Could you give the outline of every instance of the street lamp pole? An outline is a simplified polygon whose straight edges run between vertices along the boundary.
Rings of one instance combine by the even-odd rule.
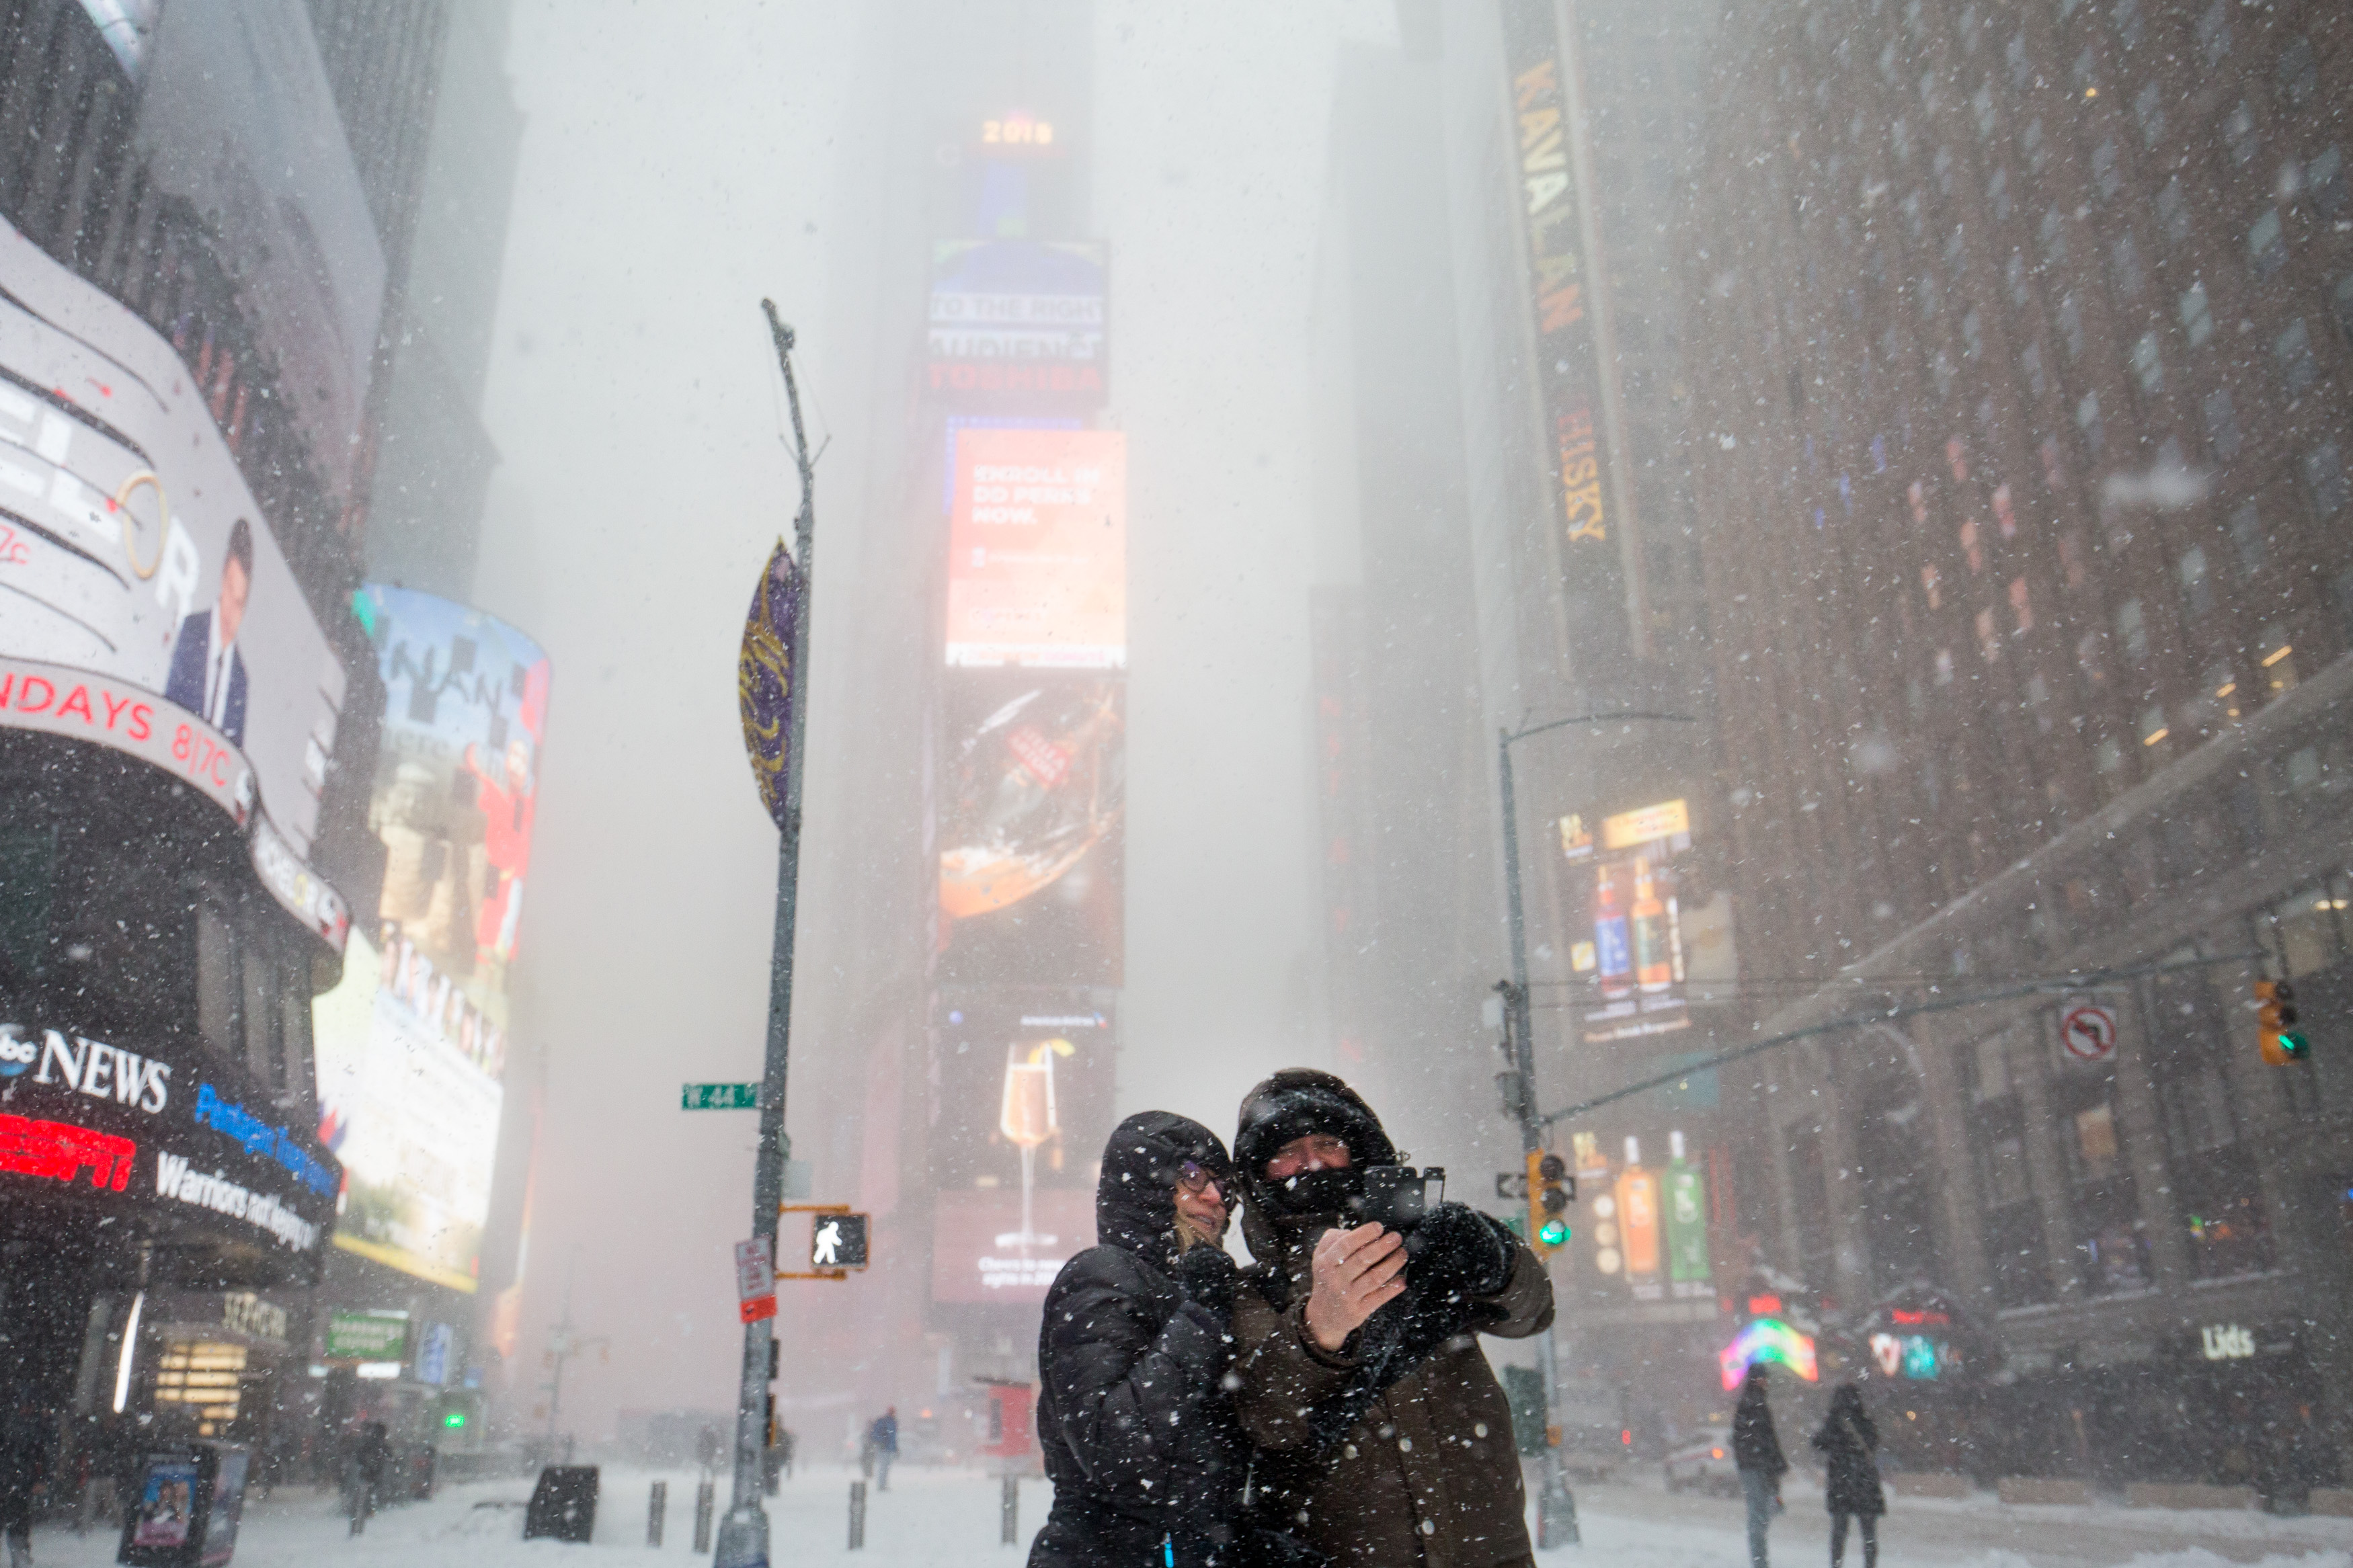
[[[1518,1090],[1513,1100],[1525,1154],[1541,1150],[1546,1124],[1538,1113],[1514,763],[1512,745],[1535,735],[1567,726],[1615,721],[1694,721],[1685,715],[1641,711],[1620,711],[1572,716],[1521,730],[1498,731],[1498,759],[1512,974],[1505,994]],[[1546,1437],[1545,1470],[1538,1502],[1538,1545],[1541,1550],[1581,1542],[1573,1494],[1569,1487],[1553,1415],[1558,1398],[1556,1350],[1552,1331],[1537,1336],[1540,1378],[1544,1393]]]
[[[773,1258],[783,1196],[783,1167],[789,1150],[786,1117],[806,731],[810,694],[808,657],[813,595],[814,474],[790,355],[796,337],[769,300],[761,302],[783,374],[791,417],[801,495],[794,530],[799,595],[793,623],[783,817],[780,826],[776,906],[771,964],[771,992],[763,1079],[759,1090],[753,1217],[754,1237],[766,1239]],[[731,1505],[719,1525],[712,1568],[768,1568],[769,1522],[763,1505],[768,1372],[774,1321],[765,1318],[744,1325]]]

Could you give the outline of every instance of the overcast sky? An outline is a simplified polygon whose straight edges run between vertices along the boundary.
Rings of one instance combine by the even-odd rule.
[[[532,1226],[520,1376],[531,1378],[576,1254],[575,1320],[617,1342],[612,1360],[567,1373],[566,1426],[600,1436],[617,1407],[729,1406],[737,1350],[727,1246],[746,1229],[751,1118],[681,1115],[678,1083],[758,1076],[776,845],[739,748],[733,669],[742,614],[764,553],[795,505],[757,302],[765,294],[807,329],[804,385],[823,403],[828,362],[884,346],[826,341],[827,242],[858,8],[823,3],[735,6],[532,0],[518,5],[509,64],[527,121],[486,415],[502,458],[486,521],[477,598],[551,650],[554,684],[519,988],[554,1062]],[[1107,4],[1097,20],[1097,216],[1115,254],[1113,406],[1131,447],[1129,909],[1123,1108],[1164,1103],[1227,1130],[1240,1091],[1257,1072],[1296,1058],[1315,963],[1305,625],[1312,572],[1307,320],[1335,50],[1343,39],[1388,37],[1389,4]],[[794,1128],[860,1110],[794,1102]],[[810,854],[822,853],[827,822],[809,821]]]

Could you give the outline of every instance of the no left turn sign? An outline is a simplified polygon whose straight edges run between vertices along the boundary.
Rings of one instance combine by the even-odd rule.
[[[2117,1018],[2113,1009],[2095,1003],[2081,1003],[2071,1007],[2063,1014],[2061,1026],[2063,1044],[2070,1056],[2081,1061],[2094,1062],[2106,1059],[2114,1054],[2117,1041]]]

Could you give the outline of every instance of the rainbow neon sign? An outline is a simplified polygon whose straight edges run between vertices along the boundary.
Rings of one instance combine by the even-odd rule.
[[[1761,1362],[1779,1363],[1806,1382],[1820,1381],[1814,1340],[1774,1318],[1759,1318],[1744,1326],[1720,1354],[1723,1385],[1727,1392],[1738,1388],[1750,1364]]]

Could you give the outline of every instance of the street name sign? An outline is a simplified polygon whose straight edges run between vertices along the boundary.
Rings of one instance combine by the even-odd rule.
[[[758,1083],[688,1083],[681,1086],[681,1109],[687,1110],[757,1110]]]

